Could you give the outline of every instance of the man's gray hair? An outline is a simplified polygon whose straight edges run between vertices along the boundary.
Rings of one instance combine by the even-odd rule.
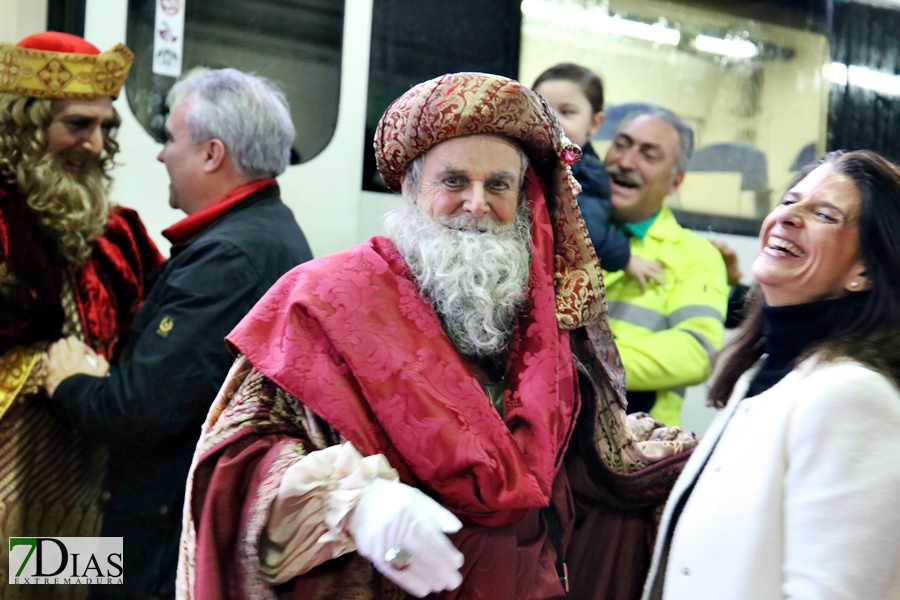
[[[635,119],[645,115],[658,118],[666,122],[676,129],[680,139],[680,146],[679,153],[673,168],[673,174],[686,171],[694,149],[694,131],[686,122],[673,112],[660,107],[652,107],[629,113],[622,121],[619,127],[619,132],[629,123]]]
[[[281,175],[289,164],[291,148],[296,134],[285,95],[274,83],[262,77],[242,72],[231,68],[204,71],[190,76],[171,87],[167,99],[168,105],[172,107],[190,95],[194,100],[185,117],[193,144],[212,139],[220,139],[229,152],[235,167],[242,175],[261,178]]]
[[[406,193],[410,198],[415,199],[420,188],[426,151],[420,154],[407,164],[404,180],[404,185],[409,188]],[[521,163],[521,173],[519,182],[520,190],[524,187],[525,179],[530,162],[527,154],[520,147],[519,151]]]

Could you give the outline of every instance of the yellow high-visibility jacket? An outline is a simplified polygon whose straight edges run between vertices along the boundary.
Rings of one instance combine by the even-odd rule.
[[[632,236],[630,245],[632,254],[661,262],[664,268],[664,286],[648,279],[647,291],[642,293],[638,282],[623,271],[604,272],[611,328],[623,362],[627,391],[656,391],[656,401],[650,414],[670,426],[681,425],[680,412],[686,386],[699,384],[710,376],[714,354],[722,347],[728,290],[725,266],[720,252],[706,240],[681,227],[670,210],[664,206],[642,240]]]

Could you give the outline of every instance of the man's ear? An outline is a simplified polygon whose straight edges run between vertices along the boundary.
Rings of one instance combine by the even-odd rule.
[[[602,125],[605,120],[605,114],[602,110],[593,114],[592,119],[591,118],[590,128],[588,132],[588,142],[594,136]]]
[[[217,171],[222,167],[227,156],[227,149],[221,140],[214,138],[205,142],[205,147],[206,155],[204,165],[204,172],[209,173]]]
[[[678,188],[684,179],[685,173],[684,171],[680,171],[673,179],[669,189],[667,195],[673,194]]]

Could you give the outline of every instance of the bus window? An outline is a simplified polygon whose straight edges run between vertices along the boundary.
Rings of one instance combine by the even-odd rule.
[[[290,105],[293,122],[299,133],[292,154],[292,164],[310,160],[327,146],[334,132],[337,121],[340,87],[344,2],[332,0],[167,0],[186,5],[184,32],[182,74],[194,69],[232,67],[270,78],[283,89]],[[158,0],[129,0],[126,44],[135,52],[135,60],[126,84],[127,99],[132,110],[147,132],[159,141],[163,141],[162,131],[167,112],[164,98],[177,79],[169,76],[154,74],[152,70],[155,14]]]
[[[762,2],[754,3],[755,17],[729,15],[729,7],[739,14],[747,3],[719,1],[704,9],[703,2],[661,2],[653,0],[612,0],[602,3],[579,0],[522,0],[521,81],[529,86],[542,71],[559,62],[578,62],[596,71],[604,79],[606,122],[591,142],[603,157],[622,119],[641,105],[657,105],[674,111],[695,129],[695,152],[680,190],[667,200],[682,224],[693,228],[756,235],[761,220],[799,168],[824,150],[828,109],[829,46],[825,36],[806,27],[808,20],[779,13],[781,3],[770,3],[768,14]]]

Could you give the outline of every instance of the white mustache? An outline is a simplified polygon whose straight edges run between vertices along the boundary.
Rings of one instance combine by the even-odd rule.
[[[484,217],[478,217],[462,214],[453,216],[444,216],[437,219],[441,224],[449,228],[464,231],[487,233],[500,233],[509,232],[514,229],[514,225],[510,224],[506,225],[492,221]]]

